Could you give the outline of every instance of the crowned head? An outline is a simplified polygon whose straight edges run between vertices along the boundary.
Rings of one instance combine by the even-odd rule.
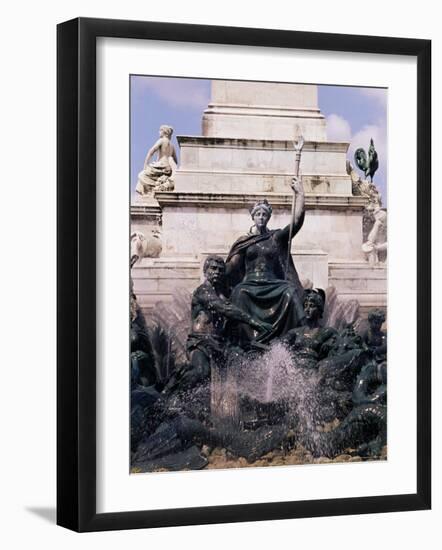
[[[272,214],[272,207],[267,200],[268,199],[264,199],[256,202],[250,211],[251,215],[256,227],[259,229],[266,226]]]

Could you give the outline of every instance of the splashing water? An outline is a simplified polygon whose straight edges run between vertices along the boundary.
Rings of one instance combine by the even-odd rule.
[[[319,377],[316,369],[306,367],[297,360],[296,354],[289,350],[282,341],[274,341],[266,352],[241,355],[223,365],[213,365],[210,383],[206,390],[209,394],[210,406],[210,416],[213,426],[239,432],[246,426],[243,407],[245,401],[265,415],[275,408],[279,408],[277,420],[264,418],[264,423],[282,423],[295,430],[298,441],[321,454],[321,448],[326,440],[318,431],[322,431],[324,424],[324,399],[319,386]],[[172,355],[179,362],[186,360],[185,343],[190,327],[190,293],[181,289],[175,292],[172,303],[157,304],[152,316],[152,321],[166,330],[169,337],[169,346],[167,350],[167,360]],[[356,325],[360,322],[359,313],[359,303],[355,300],[346,301],[341,299],[333,287],[328,287],[327,292],[326,307],[322,324],[339,330],[351,323]],[[190,391],[180,404],[190,412],[201,407],[201,400]]]
[[[239,357],[229,365],[230,380],[234,379],[235,383],[225,384],[222,388],[222,392],[224,403],[229,403],[231,408],[229,414],[234,410],[237,428],[243,427],[245,421],[244,412],[238,405],[245,401],[254,404],[255,409],[260,411],[265,410],[271,415],[272,408],[276,408],[278,412],[277,421],[270,418],[270,423],[286,424],[288,428],[294,428],[297,434],[297,439],[304,442],[309,442],[311,447],[317,449],[320,444],[317,435],[317,431],[324,423],[322,416],[321,393],[319,387],[319,378],[316,369],[310,369],[299,365],[295,354],[282,342],[278,341],[270,345],[268,350],[262,354],[246,355]],[[212,408],[212,413],[219,414],[220,410]],[[264,421],[269,422],[269,417]]]
[[[215,428],[226,429],[238,429],[240,425],[239,398],[236,377],[232,365],[228,363],[227,365],[212,364],[210,390],[211,388],[211,404],[210,402],[212,423]]]
[[[265,398],[266,402],[270,402],[272,399],[273,389],[273,385],[274,371],[275,369],[273,364],[270,364],[268,379],[266,387],[266,393]]]
[[[324,315],[322,321],[323,326],[331,327],[340,330],[351,324],[357,324],[360,320],[360,313],[359,315],[360,305],[357,299],[347,300],[340,298],[335,287],[329,286],[326,291],[326,301]]]

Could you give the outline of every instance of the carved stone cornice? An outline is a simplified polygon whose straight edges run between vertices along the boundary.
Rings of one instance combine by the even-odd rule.
[[[291,207],[292,201],[292,194],[265,193],[244,194],[236,193],[214,193],[170,192],[156,193],[155,197],[162,208],[167,207],[179,207],[183,208],[190,207],[247,209],[257,201],[262,199],[267,198],[274,208],[279,209],[286,209]],[[321,209],[362,211],[368,202],[365,197],[357,196],[339,195],[335,194],[331,195],[321,195],[307,194],[305,198],[306,209]]]

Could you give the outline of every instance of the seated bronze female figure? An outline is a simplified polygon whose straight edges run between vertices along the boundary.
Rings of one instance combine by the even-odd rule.
[[[292,181],[292,188],[296,197],[296,204],[293,217],[289,225],[281,229],[269,230],[267,225],[272,213],[272,208],[266,199],[258,201],[250,211],[254,223],[249,232],[237,240],[232,247],[226,261],[226,273],[232,289],[231,302],[257,320],[271,325],[271,330],[261,334],[252,326],[242,323],[239,327],[238,336],[240,345],[246,347],[253,342],[266,343],[285,334],[291,329],[304,324],[303,297],[303,290],[289,250],[289,239],[294,237],[304,224],[305,206],[303,185],[300,178],[294,177]]]

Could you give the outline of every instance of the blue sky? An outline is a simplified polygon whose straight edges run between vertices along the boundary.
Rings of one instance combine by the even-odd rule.
[[[201,135],[201,125],[202,111],[206,108],[210,98],[210,80],[160,77],[138,76],[133,75],[130,82],[131,106],[131,189],[135,189],[138,172],[142,169],[146,152],[158,138],[158,129],[161,124],[170,124],[178,135]],[[354,165],[353,155],[356,148],[361,147],[367,150],[370,138],[373,137],[380,161],[380,165],[374,179],[382,194],[384,206],[386,205],[387,147],[387,90],[369,88],[319,85],[319,107],[327,119],[327,138],[332,141],[350,141],[348,157]],[[174,140],[179,158],[179,148],[174,135]]]

